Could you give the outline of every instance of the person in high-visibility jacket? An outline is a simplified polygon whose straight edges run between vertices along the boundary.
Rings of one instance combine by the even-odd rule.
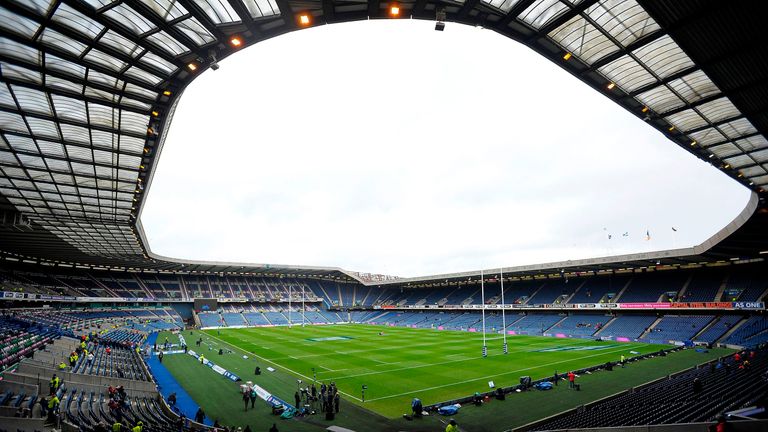
[[[52,424],[56,422],[56,416],[58,408],[60,402],[57,396],[54,393],[48,401],[47,410],[47,416],[46,423]]]
[[[456,421],[453,419],[451,419],[445,429],[445,432],[456,432],[458,431],[458,427]]]
[[[142,432],[143,427],[143,423],[142,421],[138,421],[134,427],[132,428],[132,432]]]
[[[49,411],[53,410],[55,411],[60,403],[60,401],[58,397],[54,394],[48,402],[48,407],[47,407]]]
[[[58,389],[60,384],[60,378],[56,375],[54,374],[51,380],[49,385],[50,393],[51,394],[55,393]]]
[[[112,426],[112,432],[121,432],[122,427],[123,427],[121,423],[119,422],[115,422]]]

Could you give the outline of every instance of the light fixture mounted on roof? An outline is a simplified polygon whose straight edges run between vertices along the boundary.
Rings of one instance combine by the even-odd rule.
[[[301,13],[298,17],[298,21],[300,25],[305,27],[311,25],[312,21],[311,16],[309,13]]]
[[[401,11],[400,6],[396,3],[391,3],[389,9],[389,15],[392,17],[399,17]]]
[[[568,52],[566,52],[563,57],[563,59],[567,61],[571,59],[572,57],[572,53]]]

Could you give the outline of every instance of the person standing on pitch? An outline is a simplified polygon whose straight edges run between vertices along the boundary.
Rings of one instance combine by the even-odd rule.
[[[458,432],[459,429],[458,428],[456,421],[453,419],[451,419],[445,429],[445,432]]]
[[[334,395],[334,399],[333,400],[335,413],[337,414],[339,413],[340,401],[340,397],[338,392]]]

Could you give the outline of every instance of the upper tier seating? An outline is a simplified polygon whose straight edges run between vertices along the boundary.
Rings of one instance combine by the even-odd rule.
[[[683,287],[688,277],[687,273],[668,271],[663,272],[652,273],[641,276],[636,275],[627,288],[618,300],[618,302],[626,303],[633,302],[655,302],[659,301],[662,295],[668,292],[679,292]]]

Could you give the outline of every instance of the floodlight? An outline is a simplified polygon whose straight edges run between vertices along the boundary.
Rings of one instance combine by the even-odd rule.
[[[399,5],[395,4],[394,4],[390,6],[389,11],[390,16],[394,17],[398,17],[400,14],[400,9]]]
[[[230,40],[230,44],[234,47],[238,47],[242,46],[242,42],[243,43],[241,38],[237,36],[233,36]]]
[[[311,19],[309,14],[304,13],[299,16],[299,23],[303,26],[307,26],[311,24]]]
[[[173,93],[169,90],[165,90],[164,92],[163,90],[163,95],[168,96],[169,96]]]
[[[615,88],[615,83],[611,82],[607,85],[608,90],[613,90],[611,89]]]
[[[194,63],[189,63],[187,66],[190,71],[194,71],[199,67]]]
[[[563,57],[563,59],[567,61],[568,60],[572,57],[572,53],[568,52],[567,51]]]

